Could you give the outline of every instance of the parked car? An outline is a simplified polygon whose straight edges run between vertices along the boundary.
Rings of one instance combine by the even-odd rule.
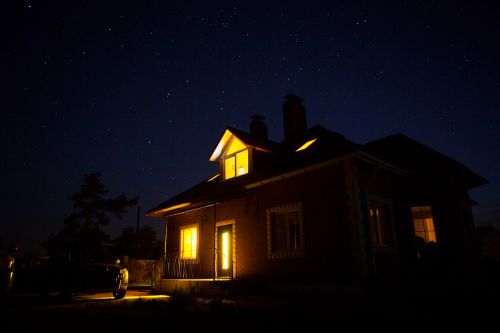
[[[47,295],[52,291],[56,291],[65,298],[70,298],[72,294],[84,293],[91,294],[98,292],[111,292],[115,299],[121,299],[125,297],[128,285],[128,269],[121,268],[119,264],[99,263],[79,263],[73,262],[67,263],[53,262],[49,261],[41,267],[41,271],[39,275],[39,284],[41,295]]]
[[[9,294],[13,286],[14,276],[15,258],[11,256],[6,252],[0,250],[0,297],[4,297]]]

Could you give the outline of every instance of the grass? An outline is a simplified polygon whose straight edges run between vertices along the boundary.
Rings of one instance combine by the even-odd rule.
[[[341,323],[360,325],[381,321],[419,323],[424,320],[436,320],[449,323],[472,322],[478,324],[490,321],[495,321],[499,312],[500,286],[479,283],[466,285],[456,284],[430,284],[395,286],[380,286],[366,290],[362,293],[351,294],[325,294],[312,297],[264,295],[233,300],[229,301],[221,298],[208,298],[202,299],[180,294],[172,295],[170,301],[148,300],[140,300],[128,302],[110,302],[85,304],[81,306],[40,305],[29,307],[18,307],[2,309],[3,322],[21,331],[25,328],[70,329],[85,330],[89,329],[130,331],[159,328],[164,326],[165,329],[188,327],[188,331],[219,332],[223,327],[246,331],[253,330],[268,330],[273,327],[281,331],[307,325],[312,331],[316,327]]]

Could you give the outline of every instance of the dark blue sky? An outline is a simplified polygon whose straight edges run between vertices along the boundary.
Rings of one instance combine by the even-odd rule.
[[[2,99],[7,102],[1,117],[2,158],[0,163],[2,208],[0,235],[4,242],[17,241],[27,248],[62,228],[64,219],[72,208],[68,196],[80,189],[84,172],[101,172],[103,181],[113,194],[139,195],[142,208],[146,209],[216,173],[217,167],[207,161],[219,136],[227,124],[247,131],[250,116],[257,113],[266,117],[271,139],[280,141],[282,137],[281,107],[284,95],[292,92],[304,98],[309,125],[320,124],[359,143],[400,132],[461,162],[489,180],[489,184],[471,191],[471,197],[481,204],[473,209],[477,223],[500,222],[500,9],[496,1],[398,1],[394,2],[364,1],[309,1],[273,3],[244,2],[130,1],[8,1],[1,8],[7,16],[6,37],[2,44]],[[135,224],[135,211],[122,221],[114,223],[109,230],[115,236],[123,227]],[[159,229],[160,220],[143,219]]]

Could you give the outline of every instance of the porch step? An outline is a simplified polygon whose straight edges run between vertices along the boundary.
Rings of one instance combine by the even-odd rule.
[[[170,294],[186,294],[191,295],[211,297],[215,296],[226,295],[230,293],[232,280],[222,280],[202,279],[162,279],[156,289],[159,292]]]

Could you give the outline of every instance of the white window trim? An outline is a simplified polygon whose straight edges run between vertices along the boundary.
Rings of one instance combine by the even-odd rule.
[[[379,204],[386,205],[388,209],[388,214],[390,226],[390,230],[392,239],[392,245],[384,245],[378,244],[371,242],[371,225],[369,220],[368,223],[370,230],[370,241],[372,248],[375,252],[392,252],[396,251],[397,247],[397,242],[395,228],[395,223],[393,211],[392,202],[390,199],[371,194],[367,194],[368,208],[368,219],[370,219],[369,207],[371,203],[375,204]]]
[[[284,205],[275,207],[267,209],[267,235],[268,255],[268,259],[300,258],[304,256],[305,239],[304,235],[303,214],[302,203],[300,202]],[[284,213],[291,212],[294,211],[299,211],[299,217],[300,239],[301,249],[290,249],[275,251],[272,250],[272,221],[271,216],[275,213]]]

